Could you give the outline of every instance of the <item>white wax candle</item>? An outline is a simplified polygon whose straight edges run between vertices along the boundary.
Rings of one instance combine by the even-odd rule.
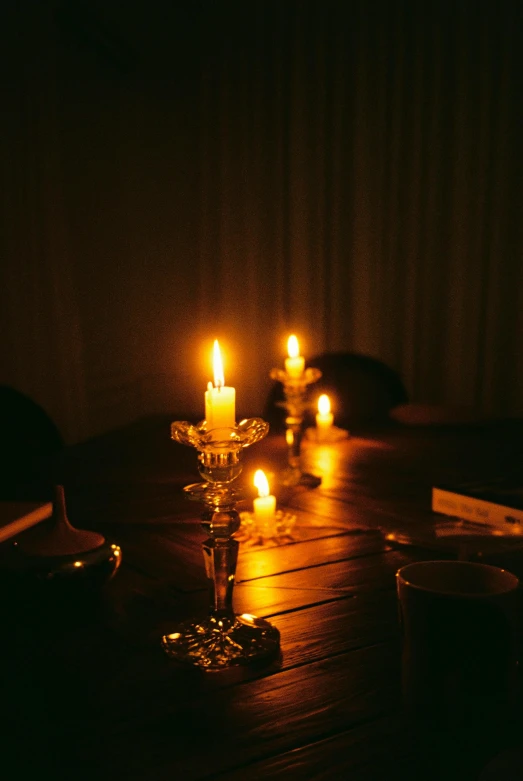
[[[262,522],[273,521],[276,508],[276,498],[273,494],[268,496],[256,497],[253,502],[254,512],[256,518],[258,522]]]
[[[316,415],[316,422],[318,439],[324,438],[327,434],[333,423],[333,415],[330,411],[330,402],[329,398],[326,394],[322,394],[319,398],[318,403],[318,412]]]
[[[262,470],[257,470],[254,477],[254,483],[258,490],[259,495],[253,502],[254,515],[258,526],[266,536],[272,536],[274,533],[275,513],[276,507],[276,496],[270,495],[267,478]]]
[[[236,423],[235,418],[235,388],[225,386],[224,381],[222,360],[218,342],[216,339],[214,345],[214,357],[213,361],[214,369],[214,386],[209,381],[207,390],[205,393],[205,418],[207,431],[224,428],[234,428]]]
[[[235,428],[235,388],[224,386],[213,387],[209,382],[208,389],[205,393],[205,402],[207,429],[208,431],[220,428]]]
[[[291,335],[288,340],[288,358],[285,359],[285,369],[288,375],[293,378],[298,378],[303,374],[305,362],[304,357],[299,355],[299,345],[296,335]]]

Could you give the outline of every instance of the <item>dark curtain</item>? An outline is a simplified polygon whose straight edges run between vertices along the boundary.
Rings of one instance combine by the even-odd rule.
[[[522,149],[523,4],[517,0],[396,0],[195,2],[85,2],[21,3],[15,17],[20,42],[4,48],[7,122],[3,123],[5,275],[2,291],[3,382],[17,385],[46,406],[71,439],[156,411],[180,411],[200,419],[214,337],[224,344],[226,381],[236,386],[240,413],[259,413],[270,384],[269,369],[283,364],[287,334],[297,332],[306,356],[324,351],[351,350],[378,357],[401,373],[413,401],[474,405],[487,414],[523,415],[523,322]]]
[[[219,10],[203,47],[202,140],[202,288],[206,311],[210,311],[220,289],[219,323],[233,290],[244,289],[254,315],[245,334],[243,307],[228,313],[237,343],[254,338],[275,361],[275,342],[291,328],[302,334],[309,351],[352,350],[377,356],[399,370],[415,400],[475,405],[494,414],[522,412],[523,363],[519,346],[523,334],[522,151],[522,4],[518,2],[378,2],[298,2],[227,4],[228,24],[218,24]],[[269,355],[258,360],[260,375],[269,368]]]

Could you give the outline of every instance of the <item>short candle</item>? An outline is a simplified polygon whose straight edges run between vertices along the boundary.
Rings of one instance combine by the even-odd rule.
[[[305,361],[304,357],[299,355],[299,345],[297,337],[294,335],[290,335],[288,341],[288,358],[285,359],[285,369],[290,378],[299,378],[303,374]]]
[[[235,417],[235,388],[225,386],[222,359],[218,341],[215,339],[213,353],[214,385],[209,381],[208,388],[205,394],[205,413],[206,427],[207,431],[226,428],[234,428],[236,424]]]
[[[276,496],[270,495],[268,482],[263,470],[256,470],[254,478],[254,484],[258,489],[259,496],[254,499],[253,506],[255,519],[259,527],[267,533],[274,534],[274,528],[276,504]]]
[[[321,439],[324,437],[331,427],[333,422],[333,415],[330,410],[330,402],[329,398],[326,394],[322,394],[319,398],[318,403],[318,412],[316,415],[316,424],[318,431],[318,438]]]

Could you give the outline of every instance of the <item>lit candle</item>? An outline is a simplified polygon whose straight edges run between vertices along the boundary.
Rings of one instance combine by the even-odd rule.
[[[329,398],[326,394],[322,394],[319,398],[318,403],[318,412],[316,415],[316,422],[318,439],[323,439],[331,427],[333,422],[333,415],[330,410],[330,402]]]
[[[259,496],[254,499],[253,506],[255,519],[261,531],[267,536],[274,534],[274,529],[276,502],[276,496],[270,495],[268,482],[263,470],[256,470],[254,478],[254,484],[258,490]]]
[[[236,423],[235,418],[235,388],[225,386],[222,360],[219,345],[216,339],[214,345],[213,363],[214,373],[214,386],[210,381],[205,395],[205,413],[206,427],[207,431],[226,428],[234,428]]]
[[[303,374],[305,361],[304,357],[299,355],[299,344],[296,335],[291,335],[288,340],[288,358],[285,359],[285,368],[288,375],[293,378],[298,378]]]

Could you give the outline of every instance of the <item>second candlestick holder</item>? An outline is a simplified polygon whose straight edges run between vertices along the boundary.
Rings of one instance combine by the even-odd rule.
[[[319,380],[322,374],[318,368],[308,367],[297,377],[290,375],[284,370],[276,368],[271,370],[270,375],[271,379],[281,382],[283,386],[285,401],[279,403],[288,412],[285,420],[286,428],[287,456],[288,465],[280,480],[283,485],[290,486],[296,486],[300,485],[312,488],[321,484],[321,478],[303,471],[301,465],[301,445],[303,434],[303,422],[305,413],[309,406],[307,398],[307,386]]]
[[[233,591],[239,544],[233,537],[240,527],[240,517],[235,506],[240,494],[232,484],[242,471],[241,456],[243,449],[263,439],[268,432],[269,424],[259,418],[242,420],[236,427],[207,431],[205,420],[196,427],[185,421],[175,422],[171,424],[171,438],[180,443],[194,447],[198,450],[199,471],[206,482],[188,485],[184,489],[190,498],[203,503],[202,526],[210,536],[203,544],[205,567],[210,586],[210,607],[208,616],[183,623],[162,639],[162,645],[168,655],[181,662],[208,670],[219,670],[233,666],[244,665],[275,657],[279,650],[280,632],[267,621],[249,614],[235,615],[233,608]]]

